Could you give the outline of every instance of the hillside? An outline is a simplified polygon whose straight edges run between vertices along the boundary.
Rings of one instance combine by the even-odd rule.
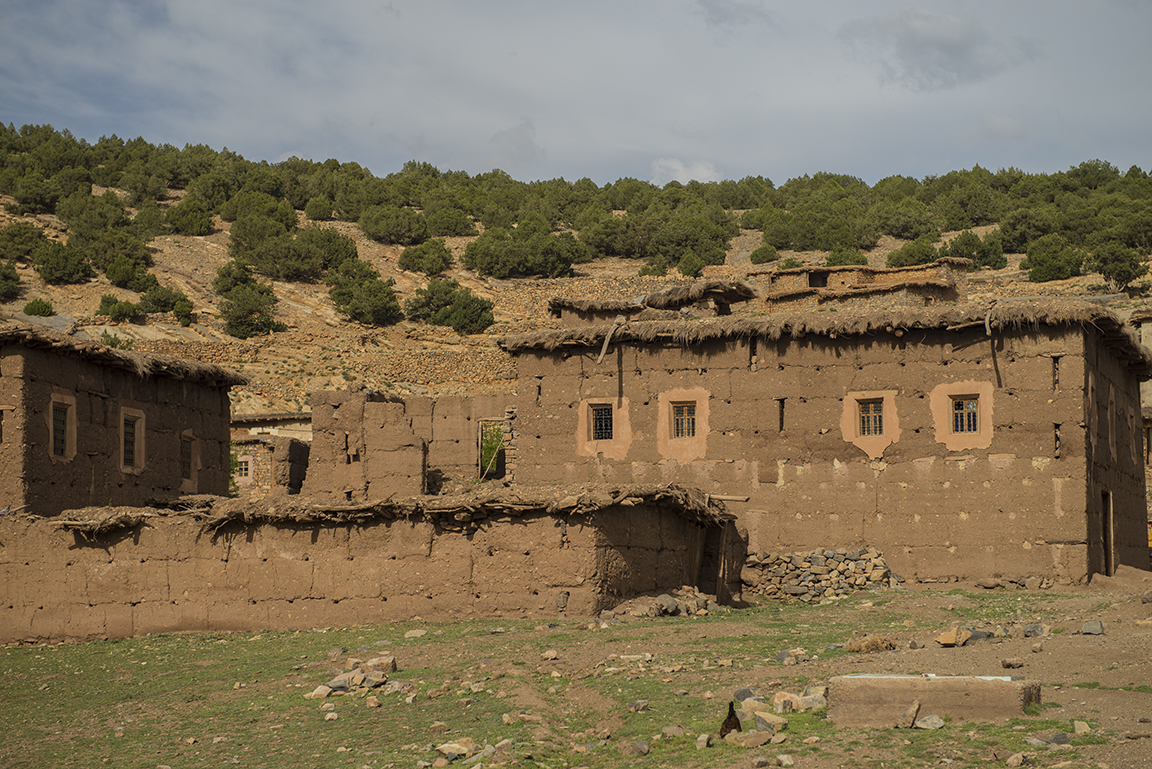
[[[52,302],[57,316],[33,320],[98,339],[105,333],[132,340],[133,350],[167,353],[237,368],[252,378],[251,385],[234,392],[234,413],[306,411],[310,391],[360,384],[397,393],[443,394],[507,391],[513,387],[514,368],[509,357],[493,345],[499,335],[555,327],[545,308],[551,296],[628,298],[688,280],[672,269],[667,277],[637,277],[638,260],[610,258],[577,265],[575,278],[502,280],[477,274],[459,264],[465,248],[477,236],[445,238],[456,262],[444,273],[493,303],[496,323],[481,335],[459,336],[449,328],[403,321],[381,328],[347,320],[336,311],[324,282],[302,283],[275,282],[276,317],[288,330],[242,341],[226,335],[211,284],[219,268],[228,262],[229,224],[215,215],[213,232],[203,236],[162,235],[149,242],[155,263],[151,270],[163,285],[182,290],[193,302],[197,319],[189,328],[182,328],[170,314],[152,315],[143,323],[115,323],[95,314],[104,293],[135,302],[139,294],[113,286],[103,274],[80,285],[48,286],[28,263],[17,264],[22,290],[20,297],[0,304],[0,314],[19,317],[25,302],[40,297]],[[972,273],[971,300],[1008,296],[1108,294],[1106,282],[1097,275],[1033,284],[1017,269],[1023,255],[1008,255],[1008,268]],[[376,268],[384,279],[394,279],[396,295],[402,303],[427,281],[422,274],[403,271],[396,266],[403,246],[382,244],[365,236],[355,222],[326,221],[317,223],[355,239],[359,257]],[[761,231],[744,229],[730,242],[724,266],[710,268],[710,273],[738,279],[750,264],[749,255],[761,242]],[[67,227],[54,215],[15,216],[0,210],[0,228],[12,221],[32,222],[54,240],[67,241]],[[871,266],[883,267],[886,256],[906,242],[886,235],[866,254]],[[827,251],[780,251],[781,259],[792,257],[805,264],[823,264]],[[1115,294],[1108,301],[1122,315],[1141,300]],[[1137,298],[1148,289],[1147,277],[1134,283],[1129,293]],[[183,191],[172,190],[162,209],[178,203]],[[982,237],[998,225],[973,228]],[[10,197],[0,196],[0,205],[14,202]],[[301,227],[309,221],[298,212]],[[738,312],[752,312],[753,308],[733,308]],[[946,241],[958,233],[945,233]]]

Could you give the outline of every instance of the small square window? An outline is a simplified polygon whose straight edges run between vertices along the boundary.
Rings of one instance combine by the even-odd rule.
[[[696,403],[676,403],[672,404],[673,429],[672,434],[673,438],[690,438],[696,436]]]
[[[237,476],[241,478],[248,478],[250,474],[250,465],[249,460],[239,460],[237,466]]]
[[[883,413],[883,401],[879,399],[858,401],[859,427],[859,436],[863,437],[870,436],[880,436],[884,434]]]
[[[613,437],[613,409],[611,405],[593,405],[590,407],[591,413],[591,439],[595,441],[604,440],[611,440]]]
[[[952,398],[952,433],[979,433],[979,398],[972,396],[961,396]]]

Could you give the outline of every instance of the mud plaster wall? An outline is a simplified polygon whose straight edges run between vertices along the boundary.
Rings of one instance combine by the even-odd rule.
[[[310,496],[342,496],[347,499],[358,500],[436,493],[445,482],[469,482],[479,475],[479,431],[481,421],[507,421],[511,395],[447,396],[435,400],[421,397],[403,399],[363,390],[349,391],[319,391],[312,394],[313,436],[303,493]]]
[[[1141,568],[1149,569],[1149,551],[1147,537],[1147,505],[1143,456],[1144,452],[1139,383],[1132,381],[1107,349],[1093,338],[1089,338],[1086,347],[1087,368],[1084,389],[1086,397],[1089,469],[1086,526],[1089,545],[1088,559],[1091,570],[1096,573],[1110,573],[1117,564],[1143,564]],[[1114,555],[1110,560],[1105,554],[1110,540]]]
[[[668,589],[697,582],[706,534],[701,527],[662,507],[609,508],[588,518],[540,517],[499,520],[468,534],[440,530],[425,520],[382,521],[361,525],[231,525],[211,534],[190,517],[174,516],[149,519],[148,525],[89,542],[41,521],[0,517],[0,644],[22,640],[76,640],[184,630],[256,630],[368,624],[420,617],[439,620],[486,616],[589,616],[637,591]],[[743,557],[742,547],[722,568],[738,576]]]
[[[178,496],[182,493],[227,494],[229,473],[229,405],[227,389],[161,377],[142,378],[130,372],[104,367],[76,358],[15,346],[4,346],[0,366],[0,405],[4,405],[3,446],[4,473],[0,485],[0,507],[45,515],[88,505],[143,505],[153,499]],[[127,472],[121,464],[121,421],[125,409],[143,417],[139,467]],[[54,399],[70,406],[68,456],[53,456],[51,440],[51,405]],[[181,436],[194,437],[193,481],[183,481],[180,462]]]
[[[597,350],[519,353],[518,426],[521,482],[681,482],[713,493],[750,498],[728,504],[747,530],[750,548],[772,552],[871,545],[882,549],[891,567],[904,578],[930,580],[995,574],[1048,576],[1066,581],[1082,581],[1090,571],[1089,516],[1098,494],[1089,491],[1090,479],[1114,472],[1116,561],[1148,569],[1148,555],[1134,532],[1144,513],[1126,502],[1132,489],[1142,494],[1143,476],[1125,471],[1129,458],[1092,455],[1103,468],[1090,471],[1084,424],[1087,374],[1084,336],[1075,330],[1045,328],[986,337],[983,328],[952,332],[929,330],[862,338],[788,340],[720,340],[689,347],[616,343],[600,365]],[[694,387],[708,392],[709,425],[703,457],[684,463],[660,451],[661,394]],[[990,441],[954,450],[938,439],[937,420],[930,405],[933,389],[958,383],[991,401],[981,405],[992,424]],[[900,434],[875,457],[845,438],[840,428],[848,392],[890,392]],[[611,450],[584,456],[579,449],[581,409],[606,399],[627,410],[628,435],[614,441]],[[1132,394],[1136,387],[1114,362],[1099,365],[1124,385],[1117,390]],[[1108,360],[1112,353],[1091,347],[1088,354]],[[1059,387],[1053,382],[1053,358],[1059,358]],[[1120,424],[1121,442],[1135,440]],[[1053,434],[1061,424],[1059,453]]]

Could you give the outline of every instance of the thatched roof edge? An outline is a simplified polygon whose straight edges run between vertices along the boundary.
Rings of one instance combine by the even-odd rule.
[[[578,327],[500,338],[497,342],[500,347],[513,354],[531,350],[550,351],[560,348],[589,348],[602,346],[605,335],[611,332],[613,342],[628,341],[686,346],[718,339],[761,338],[769,340],[801,338],[807,335],[831,337],[862,336],[918,329],[958,330],[975,326],[985,326],[990,330],[1009,330],[1030,326],[1074,326],[1093,329],[1125,359],[1138,376],[1144,379],[1152,378],[1152,353],[1140,344],[1132,330],[1112,312],[1097,305],[1079,300],[1050,299],[1034,301],[1004,301],[987,304],[940,305],[921,308],[898,308],[868,312],[845,310],[836,313],[820,312],[775,313],[753,318],[732,317],[629,323],[614,329],[609,325]]]
[[[722,503],[699,489],[673,484],[583,487],[563,486],[511,489],[501,486],[490,489],[484,487],[464,495],[414,497],[398,500],[379,500],[355,504],[327,505],[299,497],[258,501],[198,496],[192,509],[177,503],[173,509],[147,508],[90,508],[68,511],[49,525],[89,538],[150,523],[154,518],[190,515],[202,522],[202,529],[215,531],[230,523],[299,525],[364,523],[375,520],[417,519],[431,521],[444,530],[470,529],[497,519],[533,516],[588,516],[614,508],[628,508],[642,504],[667,509],[682,517],[704,526],[720,526],[734,519]]]
[[[13,321],[0,322],[0,344],[11,344],[33,349],[44,350],[78,358],[94,364],[133,372],[141,377],[162,377],[225,386],[245,385],[249,380],[244,374],[223,367],[166,355],[148,355],[115,349],[94,341],[83,340],[41,327],[37,327]]]
[[[873,267],[866,265],[852,265],[832,266],[818,265],[781,269],[763,269],[745,272],[747,277],[758,277],[770,275],[789,275],[809,273],[828,273],[848,271],[855,271],[875,275],[914,272],[926,272],[940,266],[952,266],[966,269],[971,266],[972,261],[967,259],[954,257],[942,257],[934,261],[926,264],[892,268],[886,267]]]
[[[646,307],[654,309],[676,309],[707,299],[726,304],[749,301],[756,298],[757,294],[753,288],[740,281],[710,280],[675,286],[638,297],[634,300],[595,300],[552,297],[548,303],[548,311],[554,314],[566,309],[582,312],[617,312],[623,314],[637,313]]]
[[[926,287],[943,288],[955,288],[955,282],[937,278],[922,278],[889,283],[880,283],[856,285],[833,289],[822,287],[806,287],[769,293],[764,296],[765,301],[778,301],[790,299],[805,295],[816,294],[822,299],[831,299],[861,296],[883,293],[889,293],[910,288],[922,288]]]
[[[244,424],[263,421],[300,421],[311,422],[312,416],[312,411],[303,411],[301,412],[285,412],[251,413],[239,414],[233,413],[230,420],[232,424]]]

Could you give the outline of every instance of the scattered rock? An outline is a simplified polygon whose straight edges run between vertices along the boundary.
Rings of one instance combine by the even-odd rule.
[[[899,717],[895,723],[895,728],[913,728],[920,708],[920,702],[916,699],[903,714]]]
[[[545,660],[555,660],[559,658],[558,652],[554,649],[549,649],[542,653],[541,658]]]
[[[976,586],[989,590],[1003,587],[1005,584],[996,578],[983,578],[975,582]]]
[[[1041,623],[1034,623],[1026,626],[1023,631],[1023,637],[1047,637],[1050,633],[1050,628],[1048,625]]]
[[[677,725],[670,725],[662,728],[662,734],[666,737],[672,738],[673,737],[682,737],[686,735],[686,730]]]
[[[338,714],[334,712],[327,712],[324,716],[324,721],[333,721],[338,719]]]
[[[624,741],[618,746],[618,750],[622,755],[629,756],[640,756],[647,755],[650,749],[649,743],[643,740]]]
[[[629,712],[643,712],[649,710],[649,701],[645,700],[638,700],[628,703],[628,708]]]
[[[1006,658],[1001,660],[1002,667],[1006,669],[1017,669],[1023,667],[1023,662],[1018,658]]]
[[[752,732],[732,732],[725,736],[725,740],[731,743],[747,748],[759,747],[769,743],[773,735],[771,732],[761,731],[754,731]]]
[[[776,757],[777,765],[781,767],[792,767],[795,763],[793,757],[789,754],[778,754]]]
[[[702,750],[710,747],[712,742],[711,735],[705,733],[697,736],[695,744],[697,750]]]
[[[1028,756],[1022,753],[1015,753],[1006,760],[1006,766],[1011,767],[1019,767],[1028,761]]]
[[[935,638],[935,642],[942,646],[947,648],[963,646],[971,637],[971,632],[965,629],[953,626],[950,630],[946,631]]]
[[[1067,733],[1061,732],[1057,732],[1047,739],[1047,742],[1054,745],[1071,745],[1071,738]]]
[[[1085,722],[1077,720],[1073,722],[1074,732],[1078,736],[1090,733],[1092,731],[1090,726]]]
[[[943,719],[939,716],[934,714],[926,717],[917,719],[914,723],[914,728],[925,730],[932,730],[939,729],[945,726]]]
[[[1102,621],[1098,620],[1083,622],[1080,633],[1084,635],[1100,635],[1104,634],[1104,627]]]
[[[756,756],[751,759],[752,765],[755,769],[760,769],[764,767],[774,766],[778,765],[774,761],[770,763],[769,759],[763,756]]]
[[[1036,653],[1042,652],[1044,647],[1042,642],[1038,642],[1031,645],[1031,652]]]
[[[427,629],[413,629],[405,632],[404,636],[406,639],[417,638],[421,637],[427,634]]]
[[[865,636],[865,637],[853,640],[844,645],[844,650],[851,653],[873,653],[892,650],[897,648],[896,644],[890,640],[886,638],[875,636]]]
[[[449,728],[447,724],[441,721],[435,721],[428,729],[429,733],[434,734],[444,734],[448,732]]]
[[[327,697],[332,691],[330,687],[323,685],[319,685],[311,692],[304,695],[304,699],[322,699]]]

